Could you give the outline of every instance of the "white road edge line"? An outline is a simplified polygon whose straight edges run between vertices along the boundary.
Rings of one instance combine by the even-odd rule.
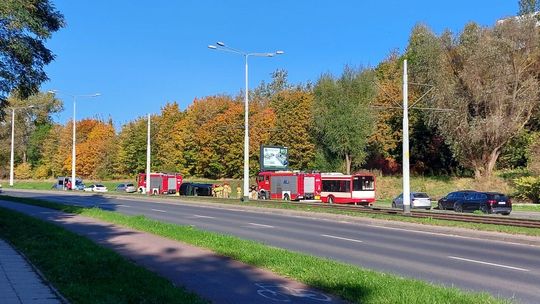
[[[469,262],[498,267],[510,269],[522,271],[527,272],[531,270],[515,267],[504,265],[487,262],[469,259],[459,257],[449,256],[448,257],[448,258],[453,259]]]
[[[268,225],[253,223],[248,223],[248,224],[261,227],[270,228],[274,228],[276,227]]]
[[[150,210],[158,212],[166,213],[167,211],[162,210],[158,209],[150,209]]]
[[[359,240],[346,238],[335,236],[323,234],[321,234],[321,236],[329,238],[333,238],[336,239],[349,241],[354,242],[361,243],[364,241]]]
[[[203,218],[214,219],[216,218],[211,216],[197,215],[196,214],[191,216],[197,218]]]

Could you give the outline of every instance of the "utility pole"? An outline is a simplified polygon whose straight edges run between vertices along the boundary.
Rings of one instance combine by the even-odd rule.
[[[409,158],[409,135],[408,112],[408,82],[407,65],[407,61],[405,58],[403,65],[403,129],[402,133],[403,137],[402,142],[402,158],[403,191],[403,209],[405,214],[410,214],[411,210],[410,209],[410,181]]]
[[[151,141],[150,137],[151,127],[151,120],[150,122],[151,116],[152,115],[148,114],[147,138],[147,139],[147,154],[146,175],[146,191],[147,195],[150,195],[151,193],[150,177],[151,173]]]

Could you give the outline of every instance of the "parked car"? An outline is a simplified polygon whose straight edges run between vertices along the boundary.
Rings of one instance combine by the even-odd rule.
[[[431,200],[427,194],[423,192],[411,192],[410,195],[411,209],[415,208],[416,209],[423,209],[430,210],[431,208]],[[392,202],[392,208],[403,208],[403,193],[400,194],[400,195],[395,198]]]
[[[197,183],[191,183],[187,182],[189,183],[183,183],[180,187],[180,193],[181,195],[190,196],[212,196],[212,190],[213,184]]]
[[[460,191],[450,192],[450,193],[438,200],[438,209],[440,210],[444,210],[453,209],[454,207],[455,202],[461,200],[465,199],[466,196],[472,193],[474,193],[477,191],[469,190],[462,190]]]
[[[131,183],[127,183],[129,184],[121,184],[117,185],[115,191],[122,192],[133,193],[137,191],[136,187]]]
[[[67,188],[68,185],[72,186],[71,183],[71,177],[58,177],[56,182],[52,185],[52,189],[61,190],[71,190]],[[80,178],[76,178],[76,182],[74,188],[73,186],[73,190],[84,190],[85,186],[81,179]]]
[[[464,199],[457,201],[454,205],[454,210],[457,212],[471,211],[480,210],[484,213],[490,214],[495,213],[499,213],[505,215],[509,215],[512,210],[512,204],[510,199],[505,195],[501,193],[493,192],[477,192],[467,195]]]
[[[104,185],[98,184],[93,184],[89,186],[84,188],[84,191],[89,192],[106,192],[109,190]]]

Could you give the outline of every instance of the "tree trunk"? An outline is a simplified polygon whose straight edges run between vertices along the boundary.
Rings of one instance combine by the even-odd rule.
[[[488,161],[486,165],[485,175],[486,177],[490,177],[491,176],[496,164],[496,162],[500,154],[500,148],[495,148],[490,154],[488,158]]]
[[[350,156],[349,154],[345,154],[346,168],[346,174],[349,175],[351,170],[351,161]]]

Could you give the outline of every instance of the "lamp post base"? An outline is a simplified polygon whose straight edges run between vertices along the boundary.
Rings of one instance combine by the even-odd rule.
[[[411,214],[411,210],[410,205],[404,205],[403,208],[404,214],[410,215]]]

